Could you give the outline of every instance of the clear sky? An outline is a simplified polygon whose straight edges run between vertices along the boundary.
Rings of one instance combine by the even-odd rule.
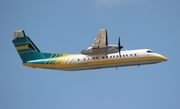
[[[1,51],[0,76],[0,109],[180,109],[180,47],[180,0],[70,0],[2,0],[0,2],[0,47]],[[169,60],[166,62],[152,65],[128,67],[122,67],[117,70],[113,68],[96,70],[69,72],[53,70],[35,69],[23,66],[20,58],[12,42],[14,31],[21,29],[25,30],[25,34],[29,36],[42,52],[65,53],[79,53],[84,49],[92,45],[98,32],[102,28],[108,29],[108,34],[109,44],[117,44],[119,35],[121,38],[121,42],[125,50],[145,48],[149,48],[160,54],[166,56]]]

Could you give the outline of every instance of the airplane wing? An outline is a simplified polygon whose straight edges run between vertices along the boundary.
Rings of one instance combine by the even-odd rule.
[[[108,45],[108,41],[107,30],[105,29],[101,29],[98,33],[98,34],[95,40],[93,45],[90,47],[88,47],[88,48],[81,51],[81,54],[88,55],[92,55],[105,54],[114,53],[118,52],[119,48],[118,45]],[[119,38],[119,43],[118,43],[120,46],[120,40]]]
[[[94,45],[93,43],[92,48],[96,49],[100,48],[104,48],[108,46],[108,42],[107,31],[106,29],[101,29],[98,34],[98,35],[95,40]]]

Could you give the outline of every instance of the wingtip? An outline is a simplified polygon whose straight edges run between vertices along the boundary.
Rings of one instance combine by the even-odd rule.
[[[100,31],[108,31],[105,29],[100,29]]]

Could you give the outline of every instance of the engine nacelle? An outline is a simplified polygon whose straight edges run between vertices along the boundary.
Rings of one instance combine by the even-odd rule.
[[[87,55],[91,55],[104,54],[109,54],[118,52],[118,46],[116,45],[110,45],[104,48],[100,48],[96,49],[96,48],[89,47],[81,52],[81,54]]]

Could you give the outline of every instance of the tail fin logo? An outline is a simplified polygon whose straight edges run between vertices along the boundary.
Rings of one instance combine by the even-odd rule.
[[[14,37],[13,41],[12,41],[21,58],[23,61],[24,62],[26,62],[32,60],[38,59],[42,59],[46,58],[44,56],[40,51],[29,37],[24,34],[26,33],[22,30],[18,30],[20,31],[17,31],[14,33]]]
[[[22,54],[21,53],[36,52],[39,52],[39,50],[34,44],[33,45],[31,41],[29,41],[25,40],[24,42],[16,43],[13,44],[15,45],[16,49],[18,52],[18,53]],[[29,40],[29,39],[27,36],[26,38]]]

